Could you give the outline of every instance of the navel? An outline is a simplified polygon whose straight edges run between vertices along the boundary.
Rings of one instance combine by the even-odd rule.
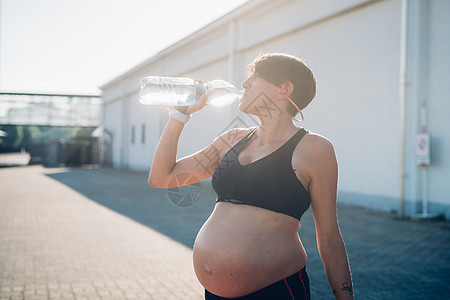
[[[212,274],[212,270],[210,266],[206,265],[205,264],[205,269],[206,275],[207,273],[210,277]]]

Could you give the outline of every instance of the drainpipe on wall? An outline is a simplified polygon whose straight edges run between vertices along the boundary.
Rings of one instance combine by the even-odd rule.
[[[408,0],[401,0],[401,17],[400,50],[400,76],[399,81],[400,85],[399,89],[400,117],[401,125],[400,123],[401,139],[401,156],[400,179],[399,215],[402,218],[404,218],[405,186],[405,175],[406,129],[406,100],[407,78],[407,50],[408,18]]]

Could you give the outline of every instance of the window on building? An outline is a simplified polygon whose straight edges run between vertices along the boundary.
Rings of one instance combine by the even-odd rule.
[[[145,144],[145,124],[142,124],[142,137],[141,135],[142,144]]]
[[[131,143],[134,144],[135,142],[135,128],[134,124],[131,128]]]

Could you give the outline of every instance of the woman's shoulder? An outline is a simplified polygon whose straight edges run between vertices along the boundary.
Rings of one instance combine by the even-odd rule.
[[[309,130],[305,129],[306,133],[304,137],[305,141],[311,146],[317,147],[334,148],[334,146],[330,139],[318,133],[313,132]]]
[[[306,156],[309,159],[318,160],[335,155],[334,145],[328,138],[320,134],[307,130],[307,132],[300,143],[295,152],[296,155]]]
[[[302,170],[303,176],[306,177],[308,182],[315,178],[319,178],[323,177],[323,174],[335,174],[337,169],[337,162],[333,144],[329,139],[319,134],[311,132],[308,132],[297,146],[293,154],[293,161],[292,161],[294,169]]]

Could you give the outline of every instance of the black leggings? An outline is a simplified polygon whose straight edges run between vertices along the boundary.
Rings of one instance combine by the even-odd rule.
[[[244,300],[310,300],[310,294],[309,279],[305,267],[298,272],[286,278],[272,284],[253,293],[237,298],[226,298],[215,295],[206,290],[205,291],[205,300],[227,300],[227,299]]]

